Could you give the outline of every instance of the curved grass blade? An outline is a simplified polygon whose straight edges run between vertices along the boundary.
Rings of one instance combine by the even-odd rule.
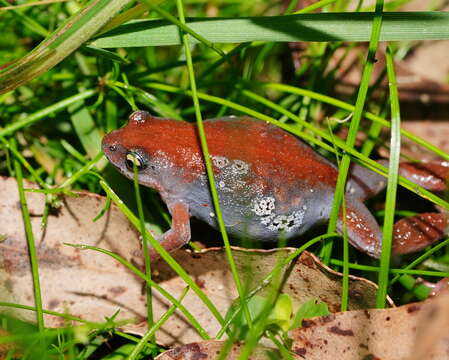
[[[239,295],[240,299],[244,299],[244,292],[230,246],[229,238],[226,229],[221,209],[211,161],[211,157],[208,148],[205,131],[202,118],[199,101],[197,94],[196,82],[189,42],[189,34],[183,34],[182,36],[189,75],[190,85],[197,123],[198,134],[200,138],[200,142],[206,169],[212,199],[213,199],[214,208],[219,229],[225,246],[225,250],[235,285]],[[242,304],[243,311],[247,321],[248,326],[251,328],[252,325],[251,318],[248,308],[245,303]],[[181,22],[185,22],[182,0],[177,0],[177,6],[180,19]]]
[[[400,153],[400,146],[401,142],[400,135],[400,112],[397,86],[393,60],[393,54],[390,46],[388,45],[386,55],[388,79],[390,92],[391,114],[391,121],[392,125],[391,129],[390,152],[389,166],[387,182],[387,189],[383,230],[382,235],[382,249],[380,261],[380,270],[378,276],[378,289],[376,297],[376,307],[381,308],[385,307],[387,292],[393,233],[396,199]]]
[[[227,18],[192,18],[187,20],[187,24],[190,29],[212,43],[237,43],[257,41],[287,42],[306,41],[369,41],[374,13],[326,13],[257,17]],[[379,37],[379,41],[441,40],[449,38],[449,12],[391,12],[384,14],[382,27]],[[137,20],[122,25],[94,40],[91,45],[102,48],[132,47],[181,45],[182,41],[177,26],[165,20]],[[199,42],[196,38],[191,42]]]
[[[10,91],[42,74],[54,66],[70,54],[90,38],[125,6],[133,0],[92,0],[89,4],[82,9],[76,14],[71,17],[38,46],[25,56],[10,66],[0,72],[0,94]]]

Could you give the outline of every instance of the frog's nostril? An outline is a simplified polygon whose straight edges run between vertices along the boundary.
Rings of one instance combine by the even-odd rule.
[[[112,153],[113,152],[117,150],[117,146],[114,144],[110,145],[109,144],[109,149]]]

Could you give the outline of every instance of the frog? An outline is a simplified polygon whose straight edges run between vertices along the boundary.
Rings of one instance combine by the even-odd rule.
[[[204,126],[216,188],[226,232],[233,238],[249,238],[262,242],[272,242],[296,238],[313,228],[328,221],[331,213],[339,168],[292,134],[270,123],[247,116],[230,116],[205,120]],[[132,180],[136,168],[139,183],[158,191],[172,218],[171,228],[157,239],[167,251],[171,252],[189,242],[191,237],[190,218],[195,217],[217,229],[218,223],[212,199],[197,127],[194,123],[153,116],[148,112],[139,110],[130,114],[127,125],[105,135],[102,141],[102,150],[107,158],[123,175]],[[379,193],[386,186],[386,178],[359,165],[353,165],[350,171],[344,198],[345,211],[341,210],[337,221],[337,231],[341,233],[346,229],[349,243],[357,249],[375,258],[379,258],[381,253],[382,236],[379,224],[364,203],[369,198]],[[429,212],[402,219],[394,225],[393,254],[404,254],[420,250],[442,237],[448,230],[448,216],[443,212]],[[434,191],[444,191],[449,173],[449,164],[445,162],[407,163],[400,164],[400,174],[420,185]],[[153,260],[160,256],[152,247],[149,254]]]

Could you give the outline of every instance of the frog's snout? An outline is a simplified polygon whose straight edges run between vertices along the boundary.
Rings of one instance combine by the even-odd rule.
[[[123,149],[120,144],[118,131],[116,130],[108,134],[103,137],[102,142],[102,150],[105,155],[108,159],[111,162],[115,165],[117,165],[119,160],[122,156]]]

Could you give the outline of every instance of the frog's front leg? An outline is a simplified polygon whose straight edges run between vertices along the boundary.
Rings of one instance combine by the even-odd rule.
[[[161,236],[158,240],[163,247],[169,252],[170,252],[179,248],[186,244],[191,238],[190,220],[189,207],[184,201],[176,201],[174,202],[168,202],[167,205],[172,218],[171,228]],[[159,253],[154,248],[150,248],[149,252],[151,260],[155,260],[160,257]]]

